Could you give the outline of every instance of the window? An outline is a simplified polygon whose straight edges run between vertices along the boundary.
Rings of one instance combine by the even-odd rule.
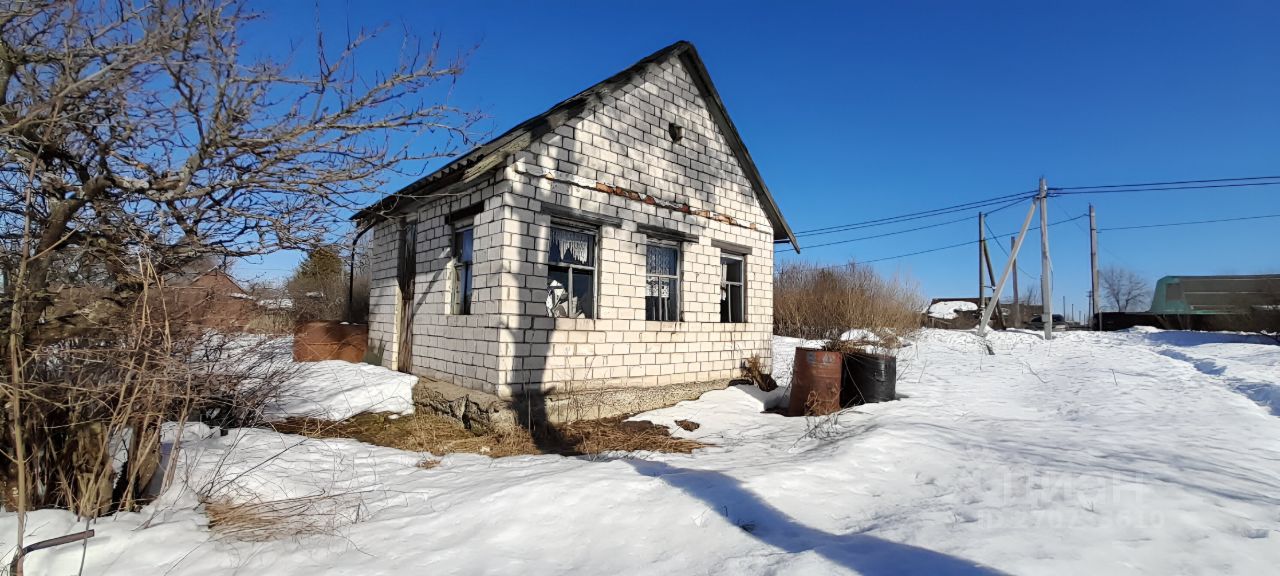
[[[452,249],[452,265],[454,274],[452,306],[452,313],[462,315],[471,314],[471,309],[473,286],[473,230],[470,221],[466,221],[455,224],[454,229]]]
[[[744,258],[738,255],[722,254],[721,259],[721,291],[720,322],[725,323],[740,323],[745,322],[744,309],[745,293],[745,273]]]
[[[547,307],[549,316],[571,318],[594,318],[596,232],[590,230],[552,226],[550,232]]]
[[[647,248],[646,263],[646,321],[679,321],[679,298],[680,292],[679,269],[679,251],[676,246],[665,244],[649,244]]]

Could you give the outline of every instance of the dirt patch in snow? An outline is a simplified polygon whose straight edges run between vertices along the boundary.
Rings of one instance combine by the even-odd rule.
[[[415,414],[406,416],[384,413],[365,413],[339,422],[309,418],[294,418],[272,424],[273,429],[280,432],[319,438],[351,438],[366,443],[417,452],[429,452],[437,456],[454,453],[475,453],[496,457],[537,454],[555,454],[575,456],[615,452],[646,451],[676,453],[689,453],[705,445],[692,440],[671,437],[668,427],[655,425],[639,426],[637,422],[625,422],[625,416],[545,427],[532,433],[525,431],[488,433],[478,434],[459,425],[455,420],[431,414]]]

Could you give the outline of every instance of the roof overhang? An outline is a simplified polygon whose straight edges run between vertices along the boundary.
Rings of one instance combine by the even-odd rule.
[[[760,205],[773,228],[774,242],[789,244],[799,253],[800,247],[727,111],[702,60],[693,45],[686,41],[679,41],[654,53],[619,73],[557,104],[545,112],[521,123],[499,136],[466,153],[437,170],[356,213],[351,219],[359,221],[369,221],[393,216],[422,200],[446,190],[465,185],[503,165],[511,154],[522,149],[570,120],[592,109],[611,93],[627,84],[633,77],[644,72],[650,64],[677,57],[693,79],[707,104],[710,113],[751,184]]]

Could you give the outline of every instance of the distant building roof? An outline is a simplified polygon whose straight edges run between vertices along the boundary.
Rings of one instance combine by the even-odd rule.
[[[1157,314],[1243,314],[1255,309],[1280,305],[1280,275],[1226,275],[1220,276],[1167,276],[1160,279],[1157,283],[1149,312]]]

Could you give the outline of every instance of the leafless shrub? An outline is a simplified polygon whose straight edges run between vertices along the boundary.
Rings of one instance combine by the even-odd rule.
[[[5,410],[0,419],[0,481],[7,507],[18,511],[16,546],[21,547],[26,512],[33,506],[64,506],[86,516],[133,507],[139,487],[152,469],[160,422],[211,419],[231,426],[252,422],[274,376],[223,363],[202,336],[179,330],[155,293],[166,275],[194,263],[316,247],[340,239],[347,209],[361,206],[366,192],[428,159],[451,156],[467,143],[477,116],[444,103],[463,66],[461,60],[442,57],[437,44],[422,46],[406,37],[404,55],[381,68],[358,56],[376,34],[357,30],[336,44],[317,33],[314,48],[287,55],[261,55],[247,49],[241,33],[256,17],[241,0],[190,0],[123,2],[50,1],[6,3],[0,11],[0,310],[4,310],[0,387]]]
[[[837,267],[822,267],[809,263],[792,263],[781,266],[775,274],[774,289],[774,315],[775,333],[786,336],[836,341],[852,329],[860,331],[865,342],[888,348],[896,347],[902,339],[921,328],[921,312],[925,302],[914,283],[900,276],[882,277],[871,268],[852,263]]]
[[[766,392],[770,392],[774,390],[778,387],[776,380],[768,373],[764,371],[763,360],[759,354],[753,354],[744,361],[742,369],[743,377],[750,381],[760,389]]]
[[[158,473],[162,426],[167,422],[200,422],[229,428],[259,423],[263,407],[276,399],[294,367],[279,360],[278,342],[262,338],[232,338],[172,324],[165,315],[165,299],[150,296],[163,291],[163,281],[145,266],[139,272],[146,286],[127,314],[118,314],[101,324],[95,337],[68,338],[24,350],[20,358],[21,387],[13,386],[12,371],[0,377],[0,390],[23,401],[19,418],[5,418],[7,426],[0,431],[0,447],[8,459],[0,464],[0,483],[7,508],[62,506],[87,517],[136,508],[154,474]],[[23,454],[27,467],[16,467],[18,453]]]

